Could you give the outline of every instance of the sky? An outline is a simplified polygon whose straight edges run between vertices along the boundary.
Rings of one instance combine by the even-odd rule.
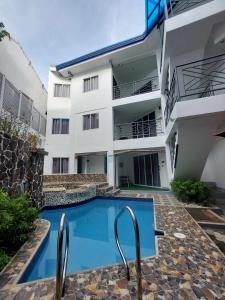
[[[55,65],[75,58],[101,48],[137,35],[143,33],[145,25],[144,10],[144,0],[0,0],[0,22],[3,22],[7,30],[11,34],[13,38],[19,42],[35,68],[46,87],[48,79],[48,70],[50,65]]]

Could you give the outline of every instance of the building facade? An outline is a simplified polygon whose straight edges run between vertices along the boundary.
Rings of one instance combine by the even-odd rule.
[[[224,97],[225,87],[224,67],[225,5],[224,0],[178,1],[154,1],[146,1],[146,29],[142,35],[50,68],[49,75],[47,118],[46,149],[49,153],[45,161],[45,174],[107,174],[108,183],[116,187],[129,185],[161,187],[168,187],[171,179],[181,177],[194,177],[208,181],[214,181],[221,187],[225,187],[224,169],[220,163],[214,164],[214,160],[221,159],[224,151],[224,141],[218,136],[225,128],[225,105]]]
[[[0,108],[1,114],[9,114],[15,118],[15,119],[29,127],[29,130],[40,136],[40,142],[41,146],[44,146],[46,129],[47,97],[47,92],[31,62],[18,42],[11,38],[5,37],[0,43]]]

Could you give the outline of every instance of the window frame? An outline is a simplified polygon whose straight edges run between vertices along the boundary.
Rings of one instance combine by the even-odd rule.
[[[99,75],[93,75],[95,76],[91,76],[83,79],[83,93],[85,93],[97,90],[99,89]],[[86,89],[86,84],[84,83],[88,81],[89,83],[89,87],[90,88]],[[94,87],[94,81],[96,78],[96,84]]]
[[[99,129],[99,113],[93,113],[89,114],[86,114],[82,116],[83,118],[83,131],[97,129]],[[88,124],[89,122],[88,127],[89,128],[85,128],[85,117],[89,117]],[[96,115],[97,117],[93,122],[92,116],[93,116]],[[93,124],[97,124],[97,127],[92,127]],[[95,123],[96,121],[97,119],[97,123]]]
[[[71,84],[55,83],[54,82],[53,93],[53,97],[56,98],[70,98],[70,94]],[[64,96],[66,95],[63,95],[63,90],[64,86],[70,87],[69,88],[69,90],[68,95]],[[56,95],[56,86],[60,86],[61,87],[59,95]]]
[[[69,157],[52,157],[52,174],[55,175],[60,174],[58,175],[63,174],[69,174]],[[54,173],[56,172],[53,172],[54,168],[54,159],[59,159],[59,172],[60,170],[59,174],[58,172]],[[67,159],[67,172],[62,172],[62,165],[63,159]]]
[[[69,134],[70,128],[70,119],[68,118],[52,118],[52,131],[51,129],[52,135],[64,135]],[[68,122],[68,132],[66,133],[62,133],[62,126],[63,120],[67,120]],[[58,133],[54,133],[53,130],[54,119],[55,120],[59,120],[59,131]]]

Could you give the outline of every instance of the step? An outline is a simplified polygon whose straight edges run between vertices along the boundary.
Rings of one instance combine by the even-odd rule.
[[[214,198],[215,204],[218,205],[225,205],[225,198]]]
[[[103,192],[107,192],[113,190],[113,186],[110,186],[108,185],[100,188],[98,188],[98,191]]]
[[[216,189],[217,187],[216,188],[216,183],[214,182],[204,182],[205,185],[210,189]]]
[[[96,187],[97,189],[102,188],[108,186],[108,183],[107,182],[104,182],[100,183],[96,183]]]
[[[120,189],[115,189],[111,191],[106,193],[105,195],[108,196],[116,196],[120,191]]]

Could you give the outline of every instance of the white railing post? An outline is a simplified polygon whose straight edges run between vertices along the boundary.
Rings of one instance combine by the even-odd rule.
[[[1,90],[0,95],[0,111],[2,111],[3,105],[4,90],[5,88],[5,75],[3,75],[2,80],[1,88],[0,92]]]
[[[171,14],[173,17],[173,9],[172,4],[172,0],[170,0],[170,6]]]
[[[32,101],[31,113],[30,124],[29,124],[32,129],[32,127],[33,113],[33,110],[34,106]]]
[[[22,101],[22,92],[20,91],[19,103],[18,112],[18,116],[17,116],[20,121],[20,116]]]
[[[164,0],[164,8],[166,19],[168,19],[168,13],[167,4],[167,0]]]

